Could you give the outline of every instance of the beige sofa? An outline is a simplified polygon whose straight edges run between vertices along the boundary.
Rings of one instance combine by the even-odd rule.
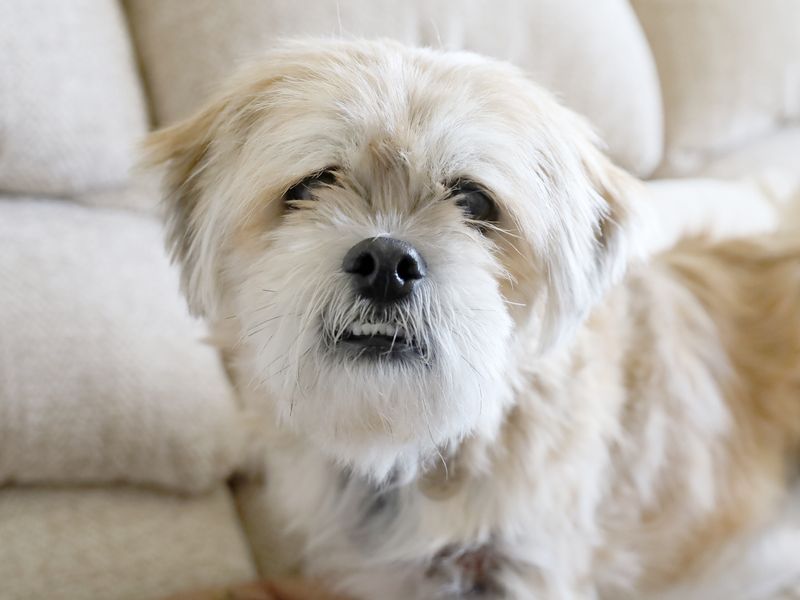
[[[434,0],[407,2],[388,0],[33,0],[0,2],[0,436],[0,600],[67,599],[148,600],[193,587],[247,580],[280,566],[281,552],[270,540],[274,527],[260,502],[254,457],[244,455],[248,419],[238,406],[214,351],[203,343],[204,326],[190,318],[178,294],[175,272],[163,254],[154,188],[130,173],[137,141],[152,126],[170,123],[193,111],[237,61],[252,58],[282,35],[353,35],[394,37],[416,44],[471,49],[517,62],[595,124],[618,162],[647,180],[659,217],[651,239],[654,248],[666,245],[681,231],[708,227],[721,235],[772,228],[777,222],[775,203],[790,195],[800,170],[800,5],[795,0],[635,0],[632,6],[623,0]]]

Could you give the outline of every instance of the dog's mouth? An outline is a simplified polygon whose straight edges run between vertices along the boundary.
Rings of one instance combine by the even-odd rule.
[[[409,358],[423,355],[422,349],[412,335],[400,325],[386,321],[353,321],[334,341],[334,345],[338,348],[359,357]]]

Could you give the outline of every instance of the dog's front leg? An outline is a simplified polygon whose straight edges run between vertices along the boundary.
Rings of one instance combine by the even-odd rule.
[[[565,566],[547,570],[521,561],[517,562],[498,547],[490,543],[477,546],[447,546],[436,555],[424,577],[439,590],[449,590],[437,597],[459,599],[464,598],[488,600],[597,600],[598,595],[589,575],[577,575]]]

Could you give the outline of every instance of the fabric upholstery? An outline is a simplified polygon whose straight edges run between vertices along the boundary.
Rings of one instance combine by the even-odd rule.
[[[704,235],[716,240],[775,231],[780,223],[780,214],[784,203],[788,201],[783,190],[774,189],[770,181],[756,177],[727,181],[699,178],[653,180],[646,183],[647,197],[642,199],[649,204],[650,211],[647,234],[643,238],[649,255],[667,249],[683,237],[695,235]]]
[[[667,169],[660,171],[660,175],[694,172],[718,152],[726,151],[792,122],[800,124],[800,3],[795,0],[632,0],[648,37],[658,66],[664,98]]]
[[[130,39],[121,7],[116,0],[27,0],[0,2],[0,191],[35,194],[66,195],[93,189],[124,185],[134,159],[134,144],[147,130],[146,110]]]
[[[194,492],[214,485],[233,472],[240,458],[239,414],[215,350],[201,342],[206,329],[188,316],[183,299],[179,296],[177,274],[169,265],[163,249],[159,222],[119,211],[92,209],[57,201],[7,199],[0,202],[0,416],[0,482],[98,482],[119,481],[150,484]]]
[[[777,132],[763,137],[726,152],[720,153],[709,159],[697,168],[697,173],[702,176],[727,179],[740,177],[746,175],[777,171],[800,180],[800,126],[785,128]]]
[[[221,486],[207,496],[187,497],[130,488],[0,488],[0,599],[9,600],[156,600],[172,593],[199,588],[245,582],[256,577],[228,490]]]
[[[92,206],[106,208],[124,209],[157,216],[163,216],[163,207],[161,193],[160,177],[157,172],[134,168],[130,181],[124,188],[103,189],[95,190],[75,195],[71,199],[86,206]]]
[[[299,557],[302,556],[303,542],[301,537],[287,531],[281,516],[269,503],[263,481],[255,477],[240,479],[233,488],[233,492],[239,516],[250,546],[252,554],[260,576],[267,579],[300,572],[301,566]]]
[[[471,50],[513,61],[531,73],[535,79],[562,96],[566,104],[589,117],[609,145],[612,155],[623,165],[644,176],[660,162],[662,115],[655,66],[635,16],[625,0],[609,0],[589,6],[582,0],[500,0],[490,3],[474,0],[418,0],[414,2],[396,2],[392,0],[308,0],[301,2],[286,0],[126,0],[156,118],[161,125],[189,115],[240,60],[253,58],[284,36],[335,35],[396,38],[407,43]]]

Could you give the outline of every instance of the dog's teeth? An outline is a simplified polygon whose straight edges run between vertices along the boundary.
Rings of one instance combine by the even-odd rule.
[[[373,336],[378,335],[390,337],[396,339],[402,339],[406,337],[406,333],[403,329],[388,323],[377,323],[355,322],[349,326],[348,330],[351,335],[358,336]]]

